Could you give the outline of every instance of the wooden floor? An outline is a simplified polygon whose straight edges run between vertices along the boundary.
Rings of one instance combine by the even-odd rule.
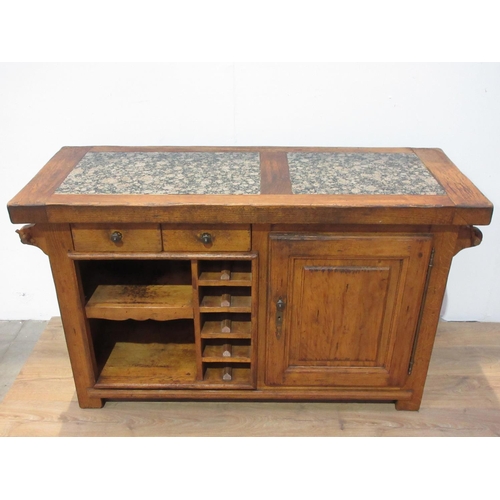
[[[59,318],[53,318],[41,336],[33,352],[0,405],[0,436],[500,436],[500,323],[441,323],[438,333],[421,409],[417,412],[398,412],[391,403],[359,403],[183,402],[109,402],[100,410],[83,410],[78,407],[61,325]]]

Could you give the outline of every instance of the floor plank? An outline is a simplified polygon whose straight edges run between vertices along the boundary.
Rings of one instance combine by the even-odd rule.
[[[0,436],[479,436],[500,436],[500,323],[440,323],[421,409],[419,412],[399,412],[389,403],[197,402],[107,402],[104,408],[99,410],[83,410],[78,407],[62,329],[59,318],[52,318],[12,387],[0,405]]]
[[[47,323],[46,321],[27,320],[29,321],[0,321],[0,401],[2,401],[14,382],[19,373],[32,351]]]

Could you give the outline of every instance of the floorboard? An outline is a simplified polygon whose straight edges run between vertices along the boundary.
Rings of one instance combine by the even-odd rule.
[[[439,328],[421,409],[417,412],[398,412],[391,403],[193,402],[109,402],[100,410],[81,410],[78,406],[60,320],[54,317],[46,327],[30,356],[0,406],[0,436],[500,436],[500,323],[442,322]]]

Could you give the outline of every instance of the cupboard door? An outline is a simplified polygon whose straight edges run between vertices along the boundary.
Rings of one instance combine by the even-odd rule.
[[[432,247],[432,237],[428,235],[358,235],[354,236],[270,234],[270,300],[267,342],[266,383],[270,385],[309,386],[362,386],[373,387],[402,386],[405,380],[420,309]]]

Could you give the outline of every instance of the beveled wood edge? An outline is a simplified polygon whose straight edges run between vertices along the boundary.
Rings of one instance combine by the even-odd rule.
[[[47,206],[47,214],[50,222],[55,224],[62,223],[79,223],[128,224],[157,222],[164,224],[185,224],[190,223],[194,225],[211,224],[215,221],[219,224],[288,224],[299,220],[305,224],[403,224],[464,225],[455,219],[455,211],[454,207],[398,206],[356,206],[352,207],[332,206],[312,206],[308,204],[291,206],[225,205],[182,205],[157,207],[141,206],[143,207],[118,206]]]
[[[341,153],[356,152],[364,152],[368,153],[372,152],[383,153],[412,153],[412,148],[408,147],[330,147],[300,146],[296,147],[278,146],[124,146],[103,145],[99,146],[89,146],[91,152],[258,152],[323,152],[337,152]]]
[[[53,195],[47,203],[46,211],[49,222],[92,223],[98,222],[105,223],[139,223],[204,224],[212,223],[221,224],[283,223],[302,219],[305,223],[354,222],[375,224],[391,222],[396,223],[410,222],[411,218],[410,211],[420,210],[417,219],[422,223],[451,224],[454,217],[454,205],[447,196],[419,195],[393,196],[389,195],[268,195],[178,195],[88,195],[76,197],[71,195]],[[398,208],[397,213],[390,210]],[[406,216],[402,209],[406,209]]]
[[[71,230],[79,231],[82,230],[91,230],[108,229],[115,226],[114,224],[104,223],[97,222],[89,224],[82,224],[77,222],[75,223],[71,223]],[[160,231],[161,227],[160,223],[156,222],[150,223],[146,223],[125,224],[121,224],[122,227],[126,225],[128,229],[141,229],[151,231]]]
[[[431,224],[423,224],[419,225],[415,224],[385,224],[382,226],[374,228],[373,224],[337,224],[333,223],[327,224],[304,224],[300,223],[292,224],[270,224],[268,231],[273,233],[277,232],[286,233],[337,233],[339,232],[351,234],[362,234],[367,232],[371,234],[383,234],[396,232],[402,235],[406,234],[411,235],[418,233],[429,234],[448,226],[434,226]]]
[[[357,194],[339,195],[317,194],[274,194],[240,195],[162,195],[129,194],[127,195],[99,194],[79,195],[63,194],[55,194],[47,200],[47,207],[116,207],[159,208],[157,209],[193,206],[270,207],[292,207],[296,206],[313,207],[338,207],[342,208],[363,207],[369,208],[386,207],[454,207],[454,204],[447,195],[375,195]]]
[[[19,193],[9,201],[7,205],[10,217],[13,223],[31,222],[47,222],[46,209],[46,205],[48,200],[57,188],[81,159],[92,147],[63,147],[58,151]]]
[[[493,210],[493,205],[484,195],[456,166],[441,149],[435,148],[413,148],[413,151],[430,171],[446,192],[448,196],[457,208],[456,219],[455,225],[468,224],[488,225],[491,221]]]
[[[232,252],[213,252],[209,253],[195,252],[104,252],[68,252],[68,257],[74,260],[128,260],[132,259],[139,260],[232,260],[249,260],[256,259],[259,254],[255,252],[244,252],[240,253]]]
[[[308,244],[309,243],[319,241],[325,242],[332,241],[372,240],[374,235],[377,235],[378,240],[386,240],[392,242],[405,242],[419,240],[431,240],[433,235],[431,230],[424,232],[416,232],[400,233],[399,230],[397,236],[388,232],[380,232],[376,231],[368,234],[353,232],[345,234],[339,234],[339,232],[327,232],[320,234],[316,232],[304,233],[294,231],[290,232],[285,232],[273,229],[269,234],[269,239],[271,242],[276,241],[291,241]],[[286,256],[293,250],[287,249]],[[409,257],[411,253],[409,249],[409,253],[405,256]]]
[[[298,400],[303,401],[326,400],[338,401],[347,400],[382,400],[386,401],[409,400],[413,394],[413,390],[376,388],[358,389],[333,389],[329,388],[321,389],[302,389],[267,388],[235,390],[230,388],[224,389],[209,389],[206,383],[204,386],[200,384],[194,389],[108,389],[88,388],[87,392],[90,397],[109,399],[159,399],[222,400],[227,398],[242,400]]]
[[[244,224],[225,224],[215,223],[205,224],[197,226],[196,224],[190,223],[173,223],[167,224],[163,223],[165,224],[161,224],[161,230],[167,232],[173,230],[178,231],[183,230],[190,231],[194,231],[203,228],[207,228],[211,230],[226,230],[239,231],[250,232],[251,228],[251,224],[248,223]]]

